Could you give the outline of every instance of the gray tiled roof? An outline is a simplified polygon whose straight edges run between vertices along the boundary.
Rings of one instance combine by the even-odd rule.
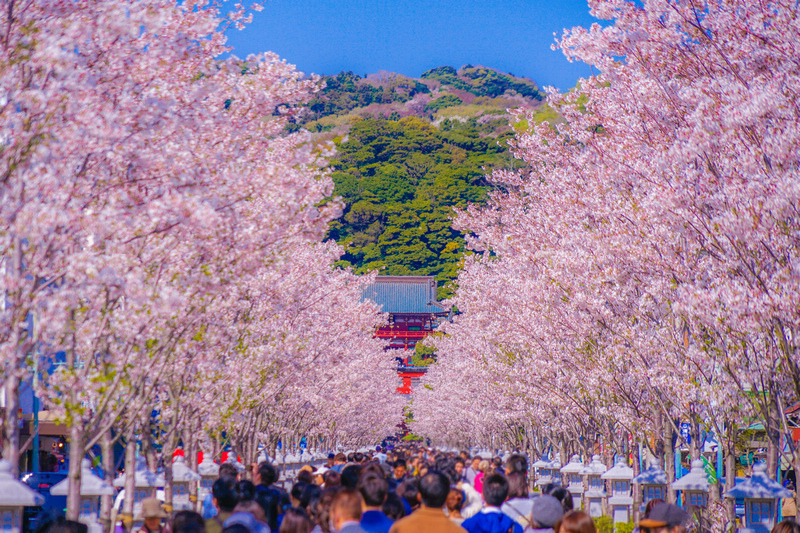
[[[363,298],[371,300],[381,307],[381,312],[396,313],[441,313],[443,309],[433,304],[436,300],[436,282],[434,276],[377,276],[376,282],[366,287],[363,292]]]

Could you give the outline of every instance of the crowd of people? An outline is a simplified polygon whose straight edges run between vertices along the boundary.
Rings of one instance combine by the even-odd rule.
[[[143,502],[141,517],[145,523],[137,533],[503,533],[597,533],[596,525],[587,513],[576,509],[570,492],[556,484],[545,485],[536,493],[530,493],[527,458],[520,454],[486,459],[463,452],[459,454],[415,447],[387,450],[377,447],[373,453],[330,454],[326,465],[318,467],[307,465],[301,468],[288,491],[278,484],[279,471],[267,461],[252,466],[251,480],[245,480],[231,463],[223,463],[211,492],[203,503],[202,512],[179,511],[169,521],[158,500],[152,497]],[[636,530],[643,533],[686,533],[691,516],[678,506],[657,499],[649,501]],[[784,520],[772,530],[778,533],[800,533],[800,527],[792,520]]]

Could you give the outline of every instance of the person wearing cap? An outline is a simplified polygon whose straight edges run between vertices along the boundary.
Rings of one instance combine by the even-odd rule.
[[[685,527],[690,518],[689,514],[679,507],[673,504],[667,503],[659,503],[653,507],[648,517],[639,521],[639,527],[643,532],[652,533],[685,533],[686,529]]]
[[[557,522],[562,518],[564,511],[562,504],[557,498],[549,495],[542,495],[532,498],[531,504],[531,514],[529,520],[530,526],[524,531],[528,532],[545,533],[552,533]]]
[[[141,514],[136,520],[144,520],[143,526],[138,531],[138,533],[166,533],[170,530],[166,526],[162,525],[162,520],[168,517],[167,513],[163,509],[160,500],[154,497],[150,497],[142,500]]]

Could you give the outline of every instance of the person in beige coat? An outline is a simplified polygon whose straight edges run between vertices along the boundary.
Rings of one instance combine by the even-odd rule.
[[[431,471],[421,478],[419,485],[419,497],[421,504],[420,508],[411,514],[395,522],[389,533],[467,533],[464,529],[449,519],[445,514],[443,508],[450,490],[450,479],[440,471]]]

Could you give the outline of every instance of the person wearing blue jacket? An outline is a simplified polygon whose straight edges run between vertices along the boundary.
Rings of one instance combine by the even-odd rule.
[[[483,489],[483,495],[486,505],[479,513],[465,520],[461,525],[468,533],[522,533],[522,527],[513,519],[501,511],[500,507],[507,498],[509,491],[509,484],[505,477],[499,474],[491,474],[484,480]]]

